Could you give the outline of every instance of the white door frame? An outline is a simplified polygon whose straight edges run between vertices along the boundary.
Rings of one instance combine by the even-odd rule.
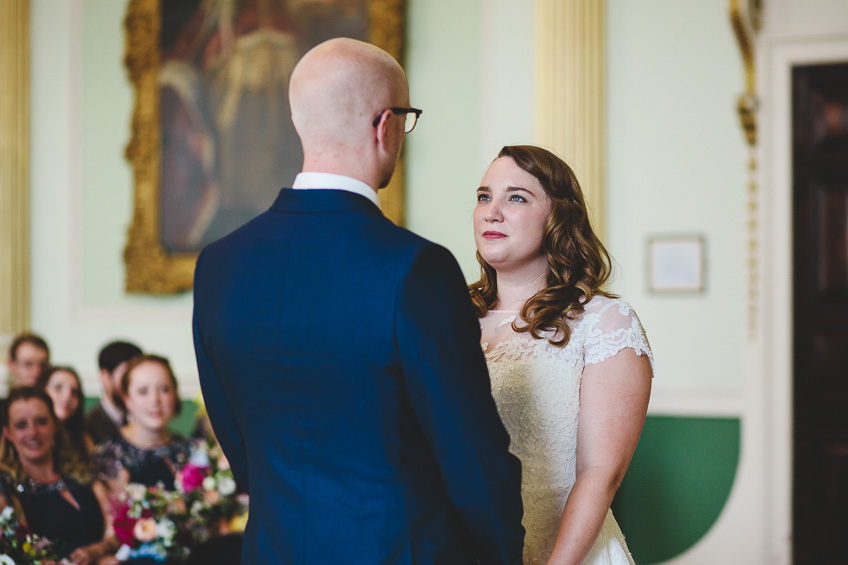
[[[768,492],[766,514],[767,547],[772,552],[767,563],[788,564],[792,562],[793,399],[792,226],[792,159],[791,72],[793,66],[823,63],[848,62],[848,36],[826,38],[779,40],[766,41],[758,65],[765,71],[759,86],[764,95],[761,110],[762,126],[760,131],[762,167],[759,192],[762,205],[762,220],[760,229],[761,257],[759,278],[762,288],[758,320],[760,331],[748,348],[749,366],[765,401],[763,452],[767,470]]]

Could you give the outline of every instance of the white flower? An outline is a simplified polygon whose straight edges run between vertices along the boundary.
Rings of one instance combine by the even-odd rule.
[[[170,540],[174,536],[176,532],[176,528],[174,523],[170,519],[164,518],[158,522],[157,527],[157,536],[166,540]]]
[[[228,477],[222,477],[218,482],[218,490],[222,496],[228,496],[234,493],[236,489],[236,483],[232,478]]]
[[[215,478],[211,476],[208,476],[203,479],[202,486],[204,490],[215,490],[216,484]]]
[[[16,565],[15,561],[11,559],[12,558],[7,555],[4,554],[0,555],[0,565]]]
[[[210,464],[209,456],[205,449],[199,447],[192,449],[190,457],[189,462],[199,467],[208,467]]]
[[[120,561],[125,561],[130,557],[131,549],[128,545],[124,544],[119,549],[115,554],[115,557]]]
[[[137,501],[141,501],[144,497],[147,489],[144,485],[136,483],[131,483],[126,486],[126,492],[131,500]]]

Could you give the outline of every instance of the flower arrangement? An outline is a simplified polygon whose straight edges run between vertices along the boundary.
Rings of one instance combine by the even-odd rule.
[[[148,487],[139,484],[131,483],[117,500],[113,510],[115,534],[121,545],[115,556],[120,560],[142,557],[149,557],[161,562],[171,559],[177,561],[185,558],[189,554],[185,541],[180,534],[180,524],[186,514],[186,507],[178,492],[164,490],[161,486]]]
[[[237,486],[227,460],[218,444],[213,440],[196,446],[187,462],[177,474],[175,482],[177,490],[183,496],[188,512],[186,524],[194,542],[201,542],[218,533],[226,533],[227,523],[235,517],[245,512],[247,507],[246,495],[237,494]]]
[[[176,491],[164,490],[162,486],[148,487],[138,484],[129,484],[113,508],[113,528],[121,546],[115,556],[120,560],[141,557],[150,557],[158,561],[179,561],[188,556],[191,546],[204,541],[217,534],[227,533],[227,522],[247,509],[246,495],[239,495],[231,470],[219,446],[214,443],[196,445],[187,463],[175,475]]]
[[[14,510],[11,506],[7,506],[0,513],[0,565],[39,565],[43,563],[59,561],[51,540],[32,533],[16,519]]]

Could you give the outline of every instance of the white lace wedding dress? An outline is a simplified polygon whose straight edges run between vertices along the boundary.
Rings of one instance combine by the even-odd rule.
[[[526,534],[524,552],[525,565],[545,564],[552,551],[566,500],[575,481],[576,446],[581,380],[584,367],[589,364],[600,363],[626,348],[633,348],[638,355],[647,355],[653,361],[649,345],[639,320],[629,305],[620,300],[596,296],[586,306],[583,315],[569,323],[573,333],[565,349],[553,346],[545,339],[534,340],[529,333],[515,332],[510,325],[516,318],[522,324],[518,311],[491,311],[481,320],[482,342],[490,373],[493,393],[500,415],[511,438],[511,450],[522,462],[522,493]],[[612,514],[609,510],[597,540],[584,563],[594,565],[627,565],[633,563],[622,533]]]

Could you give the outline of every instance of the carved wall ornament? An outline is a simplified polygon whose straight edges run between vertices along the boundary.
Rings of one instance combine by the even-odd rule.
[[[730,21],[742,56],[745,78],[745,90],[737,99],[737,111],[748,146],[747,219],[747,291],[748,333],[751,338],[756,337],[759,296],[759,210],[757,178],[757,114],[759,105],[755,61],[755,51],[756,35],[762,24],[762,0],[729,0]]]

